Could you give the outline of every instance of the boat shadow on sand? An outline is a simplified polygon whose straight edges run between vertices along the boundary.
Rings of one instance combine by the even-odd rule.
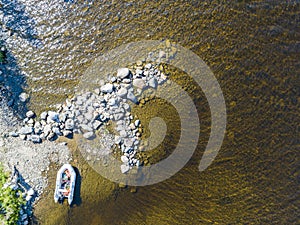
[[[82,178],[78,169],[78,168],[73,166],[73,168],[76,174],[75,188],[74,191],[74,198],[72,202],[71,207],[75,205],[77,206],[81,205],[82,202],[81,197],[81,182]]]

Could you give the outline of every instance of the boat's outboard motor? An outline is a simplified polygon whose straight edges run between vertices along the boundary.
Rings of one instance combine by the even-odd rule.
[[[60,195],[58,201],[60,204],[63,204],[64,197],[62,196],[64,195]]]

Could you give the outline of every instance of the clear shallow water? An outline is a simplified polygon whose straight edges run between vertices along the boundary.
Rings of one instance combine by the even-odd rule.
[[[41,110],[60,102],[67,96],[73,93],[74,88],[83,73],[98,55],[121,44],[137,40],[152,39],[169,39],[176,42],[198,54],[211,68],[218,80],[223,91],[227,106],[228,120],[226,137],[221,150],[214,162],[206,171],[199,173],[197,166],[207,143],[209,135],[210,113],[203,93],[198,89],[183,74],[178,74],[173,78],[187,89],[197,104],[201,125],[200,141],[194,156],[185,168],[169,180],[156,185],[138,188],[137,193],[130,193],[131,188],[123,189],[93,173],[81,160],[78,154],[78,161],[73,164],[78,167],[82,177],[80,206],[69,209],[65,206],[53,205],[51,187],[36,209],[36,214],[41,224],[295,224],[299,223],[299,138],[297,134],[299,130],[299,63],[299,22],[300,8],[298,1],[261,1],[254,3],[247,1],[234,1],[230,3],[219,1],[174,1],[122,3],[118,1],[25,1],[15,1],[14,6],[5,8],[6,1],[2,1],[2,9],[7,19],[1,21],[12,33],[10,37],[5,37],[7,48],[16,59],[21,70],[26,73],[28,91],[31,95],[30,108]],[[170,138],[162,150],[168,151],[174,141]],[[140,115],[151,116],[151,105],[148,110]]]

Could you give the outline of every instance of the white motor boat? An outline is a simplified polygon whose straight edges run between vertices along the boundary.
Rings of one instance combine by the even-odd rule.
[[[54,198],[55,202],[63,202],[64,198],[67,198],[70,206],[73,200],[76,178],[76,174],[73,167],[69,164],[64,164],[59,170],[57,173],[56,184],[55,192],[54,194]]]

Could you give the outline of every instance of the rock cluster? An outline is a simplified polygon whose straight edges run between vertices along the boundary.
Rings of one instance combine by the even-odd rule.
[[[135,157],[140,141],[141,134],[140,127],[140,121],[133,116],[130,112],[131,108],[130,104],[139,104],[138,96],[146,89],[150,88],[155,89],[167,79],[165,75],[153,65],[149,63],[143,66],[142,62],[138,62],[134,71],[127,68],[119,68],[115,76],[106,81],[101,81],[102,85],[97,88],[93,91],[86,92],[78,94],[71,99],[67,99],[65,103],[58,106],[56,111],[50,111],[42,112],[39,119],[37,119],[34,112],[28,111],[24,120],[24,126],[17,131],[10,134],[15,137],[18,136],[25,140],[29,140],[35,143],[39,143],[46,139],[51,141],[56,139],[59,136],[72,137],[73,133],[80,134],[87,140],[94,140],[97,136],[97,132],[101,126],[106,126],[109,121],[115,123],[115,131],[119,134],[114,137],[115,144],[119,147],[123,154],[121,158],[122,163],[121,172],[125,173],[129,171],[131,167],[140,165],[139,160]]]

